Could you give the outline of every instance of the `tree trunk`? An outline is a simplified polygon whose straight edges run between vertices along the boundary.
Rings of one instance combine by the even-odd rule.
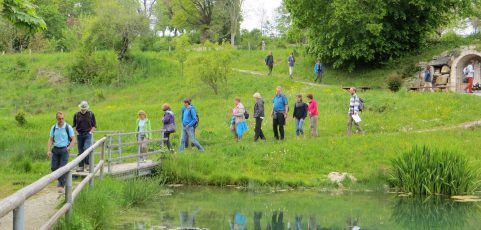
[[[236,34],[232,32],[231,33],[231,44],[234,49],[235,47],[235,40]]]

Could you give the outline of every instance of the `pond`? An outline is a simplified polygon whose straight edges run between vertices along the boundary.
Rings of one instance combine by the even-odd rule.
[[[251,192],[228,188],[194,187],[172,189],[170,196],[163,196],[143,207],[132,209],[118,218],[116,229],[174,229],[180,227],[196,227],[202,229],[220,229],[289,230],[306,229],[310,230],[329,229],[456,229],[481,229],[480,206],[475,203],[459,203],[448,199],[434,198],[415,198],[399,197],[395,194],[368,192],[347,192],[339,193],[307,191],[269,192]]]

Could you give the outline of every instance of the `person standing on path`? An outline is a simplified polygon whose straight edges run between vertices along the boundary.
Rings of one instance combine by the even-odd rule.
[[[170,141],[170,135],[176,131],[175,121],[175,117],[173,111],[172,113],[171,108],[169,104],[165,103],[166,104],[163,104],[162,108],[164,112],[164,116],[162,120],[163,126],[163,130],[162,128],[163,133],[164,143],[172,153],[173,150]]]
[[[87,101],[82,101],[79,106],[80,111],[75,114],[73,118],[73,127],[77,136],[78,154],[79,155],[81,154],[92,145],[92,135],[96,128],[96,121],[95,116],[93,112],[89,111],[89,106]],[[76,172],[83,172],[85,164],[88,170],[89,161],[89,155],[84,160],[79,163],[79,167]]]
[[[273,108],[271,113],[273,120],[273,128],[275,139],[279,140],[284,140],[284,127],[286,120],[288,112],[288,102],[287,98],[282,92],[282,87],[278,86],[276,89],[276,94],[273,99]],[[280,132],[280,136],[279,138],[279,134]]]
[[[347,131],[349,136],[353,135],[352,134],[352,124],[354,123],[357,129],[357,132],[361,134],[364,132],[359,123],[354,120],[353,116],[359,116],[360,112],[360,108],[361,100],[357,95],[356,92],[357,92],[356,88],[352,87],[349,90],[349,91],[351,95],[349,107],[348,116],[348,129]]]
[[[51,157],[51,172],[55,171],[61,167],[65,166],[68,162],[70,149],[71,150],[75,143],[75,136],[73,128],[65,122],[64,116],[64,112],[57,112],[56,115],[57,123],[51,127],[49,136],[48,145],[47,155],[50,160]],[[66,183],[66,174],[65,174],[58,178],[57,188],[59,193],[63,193],[65,192],[64,188]]]
[[[268,55],[267,55],[265,59],[265,63],[268,68],[269,72],[268,71],[268,75],[269,77],[272,73],[274,62],[274,60],[273,55],[271,50]]]
[[[288,59],[289,73],[290,79],[293,79],[293,71],[295,62],[295,58],[293,53],[292,51],[288,57]]]
[[[428,89],[432,92],[434,92],[432,82],[432,75],[430,70],[430,66],[428,65],[427,64],[423,72],[424,83],[424,87],[425,87],[423,91],[426,91]]]
[[[324,68],[322,62],[321,64],[320,60],[317,60],[317,61],[314,67],[314,72],[316,75],[316,77],[314,81],[315,82],[319,81],[320,84],[322,81],[323,76],[324,72]]]
[[[261,139],[262,140],[266,140],[264,133],[263,135],[262,126],[262,122],[264,119],[264,102],[261,97],[260,93],[256,92],[253,96],[255,98],[256,102],[254,106],[254,113],[253,117],[254,117],[256,122],[255,126],[255,130],[254,141],[257,141],[260,137]]]
[[[313,95],[312,94],[308,94],[307,96],[309,104],[308,105],[308,111],[310,119],[310,126],[311,136],[313,137],[317,137],[318,135],[317,125],[318,115],[318,110],[317,103],[313,97]]]
[[[474,65],[475,61],[473,60],[471,60],[469,65],[466,68],[466,76],[468,83],[464,90],[467,93],[473,93],[472,89],[473,87],[474,72]]]
[[[196,111],[190,104],[190,100],[185,98],[184,102],[184,106],[185,108],[182,115],[182,132],[181,137],[180,152],[184,151],[187,138],[188,137],[193,144],[195,146],[201,151],[203,152],[204,150],[202,146],[200,144],[196,139],[194,133],[194,126],[197,122],[197,118]]]
[[[237,142],[241,140],[243,135],[248,128],[247,125],[246,118],[246,114],[245,116],[246,111],[244,105],[240,102],[240,98],[239,97],[235,97],[234,102],[235,106],[232,113],[234,121],[231,127]]]
[[[299,137],[300,135],[304,135],[303,125],[308,112],[308,106],[307,104],[303,102],[301,93],[296,96],[296,102],[294,107],[293,118],[295,119],[296,125],[296,136]]]
[[[149,140],[151,136],[151,123],[146,114],[145,111],[141,110],[138,113],[138,118],[136,122],[137,128],[136,127],[137,137],[137,141],[139,144],[140,151],[139,160],[143,162],[147,160],[148,145],[148,144],[144,142]]]
[[[196,112],[196,118],[197,120],[193,127],[194,136],[195,136],[195,132],[198,125],[199,119],[198,120],[198,115],[196,109],[197,108],[193,105],[191,97],[187,97],[187,101],[188,99],[190,103],[190,107]],[[189,138],[190,137],[186,136],[185,148],[188,148],[189,146]],[[181,111],[181,121],[183,118],[183,116],[185,108],[182,104]],[[191,144],[192,147],[194,147],[194,144]]]

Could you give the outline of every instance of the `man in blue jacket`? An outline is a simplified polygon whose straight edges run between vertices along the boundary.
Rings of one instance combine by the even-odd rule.
[[[197,147],[200,151],[204,151],[203,147],[200,144],[195,138],[194,131],[194,126],[197,122],[197,118],[195,109],[190,105],[190,100],[186,99],[184,101],[184,108],[185,108],[182,114],[182,132],[181,137],[180,152],[183,152],[185,148],[187,136],[189,138],[193,145]]]
[[[324,70],[324,68],[321,62],[319,61],[321,60],[317,60],[317,61],[314,67],[314,71],[316,75],[316,77],[314,82],[317,82],[319,79],[319,83],[323,82],[322,81]]]

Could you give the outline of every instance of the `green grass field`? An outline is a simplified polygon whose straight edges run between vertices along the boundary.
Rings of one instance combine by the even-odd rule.
[[[164,156],[162,174],[168,177],[169,181],[198,184],[246,184],[250,182],[273,185],[297,185],[324,186],[327,173],[334,171],[350,172],[367,185],[384,175],[391,159],[397,154],[410,149],[414,145],[424,145],[458,152],[469,157],[475,165],[481,166],[481,151],[476,145],[481,142],[480,127],[463,130],[458,129],[420,133],[414,131],[439,128],[481,119],[481,112],[478,108],[481,97],[451,93],[410,93],[403,90],[397,93],[392,93],[384,89],[386,76],[395,72],[391,65],[370,71],[366,70],[345,75],[342,71],[326,71],[324,85],[318,87],[288,80],[286,58],[290,50],[274,50],[278,63],[272,77],[260,76],[232,71],[228,80],[228,87],[216,95],[206,86],[189,76],[181,77],[178,63],[171,53],[134,53],[144,63],[128,83],[119,87],[105,86],[87,86],[70,84],[66,78],[67,68],[72,62],[73,54],[24,54],[0,56],[0,131],[0,183],[4,184],[0,190],[3,196],[48,173],[49,168],[45,153],[49,128],[55,121],[56,110],[64,110],[69,124],[80,100],[88,100],[96,115],[99,130],[135,131],[136,112],[141,109],[145,110],[152,121],[153,129],[161,129],[161,104],[171,103],[178,125],[182,98],[191,96],[200,116],[200,124],[197,135],[206,152],[200,155],[196,151]],[[253,143],[254,120],[249,119],[249,130],[241,143],[236,143],[229,130],[230,115],[234,97],[238,95],[252,114],[254,102],[252,94],[260,91],[266,102],[266,112],[272,109],[271,99],[278,84],[283,87],[291,105],[296,94],[313,93],[319,105],[319,138],[295,138],[294,119],[287,120],[286,141],[282,142],[273,141],[272,122],[268,117],[263,126],[268,142]],[[367,110],[362,116],[366,135],[347,138],[346,131],[349,94],[340,88],[347,85],[368,85],[376,89],[358,93],[366,102]],[[264,52],[235,51],[233,68],[261,72],[266,71],[263,64]],[[297,57],[296,77],[303,81],[313,78],[312,59],[301,55]],[[402,59],[399,63],[409,63],[413,60],[422,60],[442,51],[441,47],[436,47],[425,53]],[[27,111],[27,125],[18,126],[13,116],[18,108]],[[172,136],[175,150],[178,150],[180,131]]]

